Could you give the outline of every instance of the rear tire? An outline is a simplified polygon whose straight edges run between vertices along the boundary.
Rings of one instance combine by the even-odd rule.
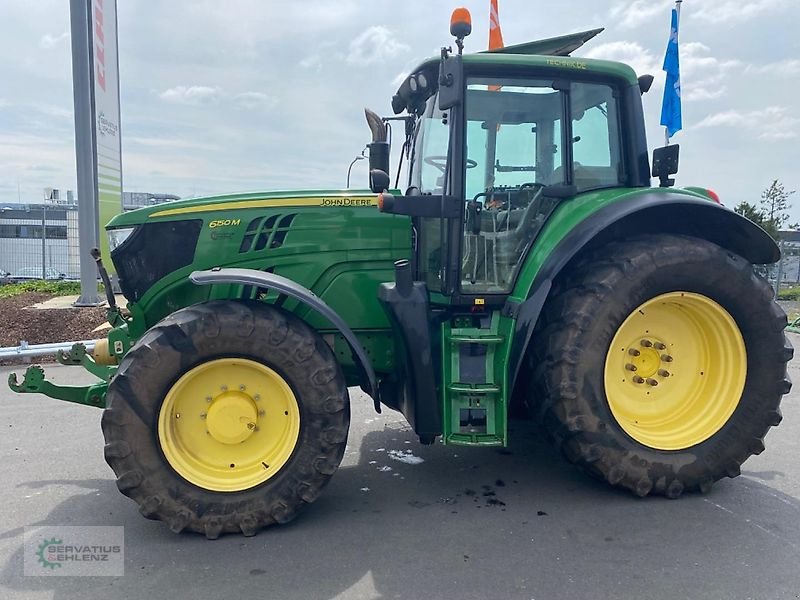
[[[344,454],[349,424],[349,399],[344,377],[331,350],[318,334],[300,319],[266,304],[255,302],[215,301],[178,310],[148,331],[124,357],[107,393],[107,406],[102,417],[106,460],[115,472],[119,490],[137,502],[144,517],[165,521],[175,533],[185,530],[203,533],[212,540],[223,533],[238,532],[250,536],[269,524],[289,522],[304,505],[314,501],[337,469]],[[181,386],[206,367],[225,385],[200,394]],[[226,372],[247,367],[252,377],[238,389],[226,382]],[[251,396],[257,388],[286,390],[279,399]],[[212,461],[230,463],[232,480]],[[197,425],[211,430],[207,437],[197,435]],[[244,457],[250,461],[250,471],[236,464]],[[242,418],[254,433],[236,428]],[[195,382],[210,387],[207,374]],[[278,441],[269,439],[274,427],[280,434]],[[248,412],[253,418],[238,417],[237,410]],[[225,397],[216,413],[209,409]],[[163,403],[175,401],[183,403],[162,408]],[[258,474],[260,466],[275,473]],[[295,420],[293,426],[274,425]],[[188,407],[182,415],[179,406]]]
[[[794,351],[783,334],[787,316],[772,299],[772,291],[744,259],[705,240],[675,235],[655,235],[610,244],[582,260],[557,281],[534,336],[533,408],[566,458],[589,473],[641,496],[660,494],[674,499],[689,490],[708,491],[715,480],[740,474],[740,465],[750,456],[764,451],[764,435],[782,419],[778,403],[791,387],[785,368]],[[706,384],[711,374],[731,384],[727,387]],[[664,346],[662,353],[653,355],[654,365],[645,364],[651,350]],[[743,343],[737,355],[737,330]],[[674,364],[661,358],[672,360],[670,346],[675,346]],[[632,339],[626,346],[620,331]],[[643,328],[642,336],[635,336],[636,327]],[[643,348],[656,339],[655,347]],[[741,368],[734,369],[739,355]]]

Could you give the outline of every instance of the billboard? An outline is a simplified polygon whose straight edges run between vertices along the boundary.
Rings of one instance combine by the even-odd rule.
[[[122,179],[121,156],[119,78],[117,40],[117,11],[116,0],[86,0],[90,3],[92,27],[91,54],[92,58],[94,143],[95,183],[100,230],[99,241],[105,264],[110,271],[112,266],[109,259],[107,237],[101,228],[114,216],[122,211]]]

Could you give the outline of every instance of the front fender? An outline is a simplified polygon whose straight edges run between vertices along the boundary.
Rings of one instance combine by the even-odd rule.
[[[680,192],[647,191],[606,205],[588,215],[555,245],[539,268],[521,299],[517,289],[504,308],[504,313],[516,319],[513,340],[509,354],[510,384],[514,385],[531,337],[554,280],[578,254],[591,247],[632,236],[656,233],[672,233],[692,236],[710,241],[741,256],[753,264],[773,263],[780,259],[780,250],[772,238],[758,225],[727,208],[713,202]]]
[[[274,290],[299,301],[308,306],[329,320],[342,335],[350,347],[355,362],[361,373],[361,388],[372,397],[377,412],[381,413],[379,398],[377,379],[366,352],[353,332],[341,316],[311,291],[289,279],[276,274],[251,269],[235,268],[216,268],[209,270],[191,272],[190,278],[193,283],[200,285],[221,284],[235,284],[250,285]]]

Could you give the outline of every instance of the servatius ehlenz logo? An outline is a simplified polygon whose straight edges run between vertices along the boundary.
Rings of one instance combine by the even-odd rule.
[[[46,526],[48,527],[25,528],[25,551],[24,572],[26,576],[120,576],[124,574],[124,535],[122,527],[105,527]]]
[[[59,568],[62,566],[55,555],[56,547],[64,543],[63,541],[57,538],[43,540],[39,545],[36,553],[39,562],[43,567],[52,569]]]

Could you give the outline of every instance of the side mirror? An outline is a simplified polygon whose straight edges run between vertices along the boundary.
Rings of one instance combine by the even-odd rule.
[[[386,172],[380,169],[371,169],[369,173],[370,188],[372,192],[379,193],[389,189],[390,183],[390,177]]]
[[[654,149],[653,154],[652,176],[660,178],[660,187],[671,187],[676,181],[668,176],[678,173],[679,157],[679,145],[675,144]]]
[[[640,91],[642,95],[648,92],[650,89],[654,80],[654,76],[649,74],[645,74],[638,77],[638,83]]]
[[[461,55],[453,56],[448,56],[446,51],[443,47],[440,66],[439,83],[439,96],[438,101],[440,110],[446,110],[462,103],[464,92],[464,79],[462,59]]]

